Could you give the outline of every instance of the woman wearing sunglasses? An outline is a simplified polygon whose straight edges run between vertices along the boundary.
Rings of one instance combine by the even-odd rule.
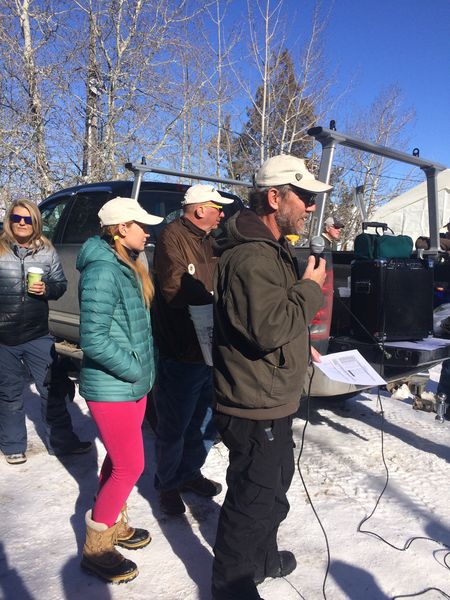
[[[91,447],[91,442],[81,442],[74,433],[64,397],[56,393],[51,382],[51,367],[55,359],[54,338],[48,334],[48,300],[56,300],[66,292],[67,283],[57,254],[51,243],[42,233],[41,215],[36,205],[26,200],[17,200],[10,205],[4,218],[3,231],[0,235],[0,447],[8,463],[17,464],[26,462],[27,434],[22,393],[29,371],[41,398],[41,410],[46,432],[45,440],[49,453],[58,455],[87,452]],[[28,283],[27,274],[30,269],[42,272],[41,280]]]

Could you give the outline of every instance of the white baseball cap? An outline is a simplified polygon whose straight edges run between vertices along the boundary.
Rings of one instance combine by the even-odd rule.
[[[334,187],[317,180],[311,172],[307,168],[304,160],[290,155],[277,155],[266,160],[256,173],[254,179],[255,187],[265,187],[278,186],[290,184],[298,188],[314,194],[329,191]]]
[[[132,221],[149,225],[157,225],[163,221],[163,217],[157,216],[149,213],[141,207],[137,200],[125,197],[117,197],[104,204],[98,212],[98,216],[102,226],[115,225]]]
[[[184,199],[181,203],[184,206],[190,204],[194,204],[208,202],[212,202],[221,205],[230,204],[234,202],[234,200],[223,196],[211,185],[203,184],[197,184],[188,188],[185,194]]]

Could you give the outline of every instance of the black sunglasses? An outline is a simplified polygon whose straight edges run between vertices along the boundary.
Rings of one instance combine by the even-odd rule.
[[[304,195],[299,195],[300,199],[304,202],[306,208],[308,208],[314,206],[316,203],[316,196],[314,195],[308,195],[310,196]]]
[[[13,223],[20,223],[23,219],[26,225],[32,225],[32,217],[30,216],[24,216],[15,214],[11,214],[10,217],[10,221]]]
[[[313,207],[316,203],[316,194],[309,194],[306,192],[302,190],[291,185],[290,188],[305,205],[306,208]]]

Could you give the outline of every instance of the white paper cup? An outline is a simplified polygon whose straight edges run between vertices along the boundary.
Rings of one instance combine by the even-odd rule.
[[[213,318],[213,304],[199,306],[189,305],[189,310],[190,316],[193,322],[196,333],[205,362],[209,366],[213,366],[212,355]]]
[[[43,269],[38,267],[29,267],[27,270],[27,283],[28,289],[35,283],[40,282],[44,273]]]

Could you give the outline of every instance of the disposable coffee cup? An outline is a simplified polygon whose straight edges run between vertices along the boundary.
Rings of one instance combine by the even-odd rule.
[[[28,289],[35,283],[40,282],[44,273],[43,269],[38,267],[29,267],[27,271],[27,281]]]
[[[205,363],[210,366],[213,366],[212,355],[213,320],[213,307],[212,303],[207,305],[201,305],[197,306],[193,305],[189,305],[189,310],[190,316],[193,322],[196,333]]]

